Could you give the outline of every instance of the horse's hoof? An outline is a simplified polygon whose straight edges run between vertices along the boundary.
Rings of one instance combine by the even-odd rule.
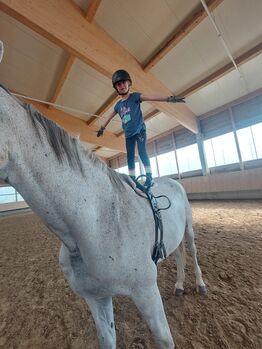
[[[205,285],[203,286],[198,286],[197,288],[197,292],[201,295],[206,295],[207,293],[207,289]]]
[[[184,290],[182,289],[180,289],[176,288],[175,291],[175,296],[182,296],[184,294]]]

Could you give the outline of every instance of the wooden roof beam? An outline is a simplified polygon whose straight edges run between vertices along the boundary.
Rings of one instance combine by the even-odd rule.
[[[85,16],[88,21],[91,22],[92,22],[94,18],[99,6],[101,2],[101,0],[91,0],[89,6],[87,10],[86,16]]]
[[[96,152],[96,151],[101,149],[103,147],[99,146],[96,146],[93,150],[92,148],[92,152]]]
[[[166,55],[180,42],[197,26],[208,16],[204,8],[201,5],[201,9],[188,18],[180,28],[173,34],[171,38],[165,42],[159,50],[144,66],[144,71],[146,72],[150,70],[154,66]],[[210,0],[207,5],[211,12],[225,0]]]
[[[181,29],[173,35],[173,36],[157,54],[144,66],[144,70],[147,71],[157,63],[163,57],[161,56],[164,52],[165,49],[167,53],[173,48],[187,35],[200,23],[201,23],[203,19],[207,17],[206,10],[202,9],[196,13],[188,19]],[[117,95],[115,95],[115,98],[110,97],[103,105],[95,114],[102,116],[117,100]],[[208,4],[209,10],[212,11],[224,0],[211,0]],[[87,122],[88,126],[94,124],[97,118],[92,116]],[[152,118],[156,116],[161,112],[156,109],[152,113]],[[123,133],[122,131],[117,134],[117,136],[121,136]],[[147,114],[145,118],[146,121]]]
[[[107,111],[115,104],[119,97],[118,96],[116,92],[112,94],[105,102],[95,113],[97,115],[101,116]],[[96,122],[97,118],[97,117],[93,116],[95,117],[91,117],[87,122],[88,125],[92,125]]]
[[[160,114],[162,112],[157,109],[155,109],[149,112],[144,116],[144,120],[147,121],[148,121],[153,118]]]
[[[183,91],[182,90],[179,94],[184,96],[188,96],[196,92],[206,86],[217,80],[235,69],[235,68],[232,62],[230,62],[224,66],[208,76]],[[255,46],[236,58],[235,59],[237,66],[239,66],[247,62],[262,53],[262,42],[261,42]]]
[[[159,51],[144,67],[145,72],[152,67],[161,59],[165,49],[167,53],[173,48],[200,23],[201,23],[203,19],[207,17],[206,10],[202,9],[196,13],[188,19],[181,29],[172,36],[172,37]],[[117,99],[117,95],[115,95],[115,98],[110,97],[103,105],[95,114],[97,115],[101,115],[105,113],[115,103]],[[224,0],[211,0],[208,4],[209,10],[212,11]],[[87,122],[88,126],[94,124],[96,120],[96,117],[91,117]],[[157,115],[159,113],[155,113],[153,117]]]
[[[63,2],[63,6],[60,6],[60,2],[49,0],[11,0],[0,0],[0,9],[38,33],[78,58],[111,79],[113,72],[122,67],[124,62],[126,70],[130,72],[134,83],[134,87],[143,94],[148,94],[173,95],[171,91],[151,74],[144,72],[142,68],[135,58],[123,47],[105,32],[100,26],[93,22],[89,23],[82,15],[81,11],[74,6],[73,2],[68,0]],[[197,134],[197,123],[196,118],[192,111],[184,104],[179,104],[151,102],[158,109],[173,116],[179,123],[193,132]]]
[[[51,103],[55,103],[57,99],[61,92],[65,82],[70,72],[72,66],[75,61],[75,56],[71,55],[68,58],[63,70],[56,84],[56,86],[53,94],[50,100]],[[50,105],[49,108],[53,108],[54,107]]]
[[[187,97],[196,92],[202,88],[215,81],[227,74],[235,69],[235,68],[232,62],[230,62],[224,66],[195,84],[177,94]],[[260,43],[256,45],[236,58],[235,59],[236,65],[240,66],[245,63],[254,58],[262,53],[262,42],[260,42]],[[156,109],[151,112],[152,116],[149,117],[152,118],[156,116],[161,112]],[[119,136],[123,134],[124,133],[118,133],[117,136]],[[145,121],[148,120],[147,115],[145,117]]]
[[[69,58],[68,58],[66,63],[56,84],[56,88],[55,89],[51,99],[50,100],[51,103],[55,103],[57,99],[61,92],[65,82],[75,61],[76,57],[73,55],[69,55]],[[101,2],[101,0],[91,0],[86,14],[85,17],[90,23],[92,21]],[[54,106],[49,106],[50,109]]]

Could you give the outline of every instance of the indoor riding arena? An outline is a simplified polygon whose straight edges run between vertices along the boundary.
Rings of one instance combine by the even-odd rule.
[[[0,349],[262,349],[262,51],[261,0],[57,0],[0,0],[0,313]],[[136,96],[141,127],[134,135],[137,148],[131,166],[128,127],[135,118],[129,101]],[[184,191],[189,201],[200,275],[191,254],[194,248],[188,237],[190,223]],[[155,266],[153,245],[161,246],[161,233],[165,248],[172,253]],[[150,161],[149,167],[140,148],[142,140],[146,146],[146,155]],[[156,277],[160,295],[150,288]],[[181,264],[184,268],[185,279],[180,288],[181,274]],[[173,227],[174,241],[170,243],[168,233]],[[104,253],[109,253],[108,263],[103,263]],[[170,210],[174,210],[174,219],[168,219]],[[106,301],[113,296],[113,307]],[[86,301],[79,296],[84,289]],[[120,76],[116,83],[113,76]],[[61,242],[65,249],[60,252]]]

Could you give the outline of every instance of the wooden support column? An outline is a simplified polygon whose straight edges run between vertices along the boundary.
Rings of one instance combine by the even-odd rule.
[[[229,113],[232,126],[233,130],[234,137],[236,145],[239,161],[241,171],[242,170],[244,170],[244,164],[243,164],[241,152],[237,135],[237,131],[236,129],[234,117],[232,107],[229,107]]]
[[[198,129],[199,131],[196,136],[197,143],[199,154],[202,170],[203,175],[205,176],[210,174],[210,172],[209,168],[207,164],[206,156],[204,147],[203,138],[203,137],[199,120],[198,121]]]
[[[172,132],[172,139],[174,148],[175,158],[177,168],[178,174],[178,179],[181,180],[181,175],[179,167],[178,158],[176,145],[175,134],[176,133]]]

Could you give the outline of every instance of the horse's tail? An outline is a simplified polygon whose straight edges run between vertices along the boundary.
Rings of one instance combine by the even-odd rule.
[[[0,64],[1,62],[3,57],[4,51],[4,46],[2,41],[0,39]]]

